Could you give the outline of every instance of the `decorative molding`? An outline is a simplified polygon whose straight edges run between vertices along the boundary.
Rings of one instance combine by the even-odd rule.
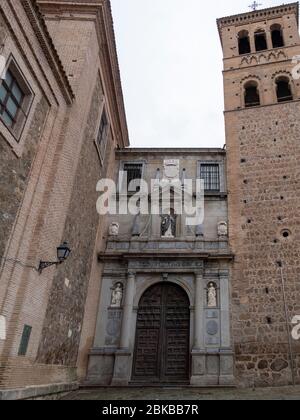
[[[288,58],[284,51],[280,50],[281,51],[272,51],[272,52],[268,54],[264,53],[250,54],[252,55],[245,56],[242,58],[240,66],[246,65],[248,66],[252,65],[256,65],[268,63],[274,61],[278,61],[287,60]]]
[[[274,19],[282,17],[288,14],[295,14],[298,22],[299,22],[299,4],[297,1],[296,3],[292,3],[275,7],[273,7],[237,15],[225,17],[217,19],[217,23],[222,44],[222,29],[229,26],[236,26],[258,22],[268,19]]]
[[[75,96],[66,74],[66,73],[50,35],[43,17],[37,5],[36,0],[31,1],[29,0],[21,0],[21,2],[28,18],[34,30],[36,36],[47,59],[50,67],[62,91],[64,97],[68,105],[72,103]]]
[[[286,70],[279,70],[272,74],[272,75],[271,79],[273,80],[279,76],[287,76],[290,80],[292,77],[292,76],[291,72],[290,72]]]
[[[117,128],[115,131],[115,139],[121,148],[129,146],[129,138],[122,87],[118,60],[111,5],[109,0],[82,0],[79,2],[64,0],[35,0],[44,14],[47,15],[47,19],[61,20],[66,19],[85,19],[94,21],[98,39],[100,59],[105,79],[103,84],[105,85],[108,92],[108,98],[112,116],[114,122],[113,126]],[[64,16],[63,13],[69,13],[69,16]],[[80,17],[75,15],[81,14]]]
[[[182,260],[178,259],[174,260],[160,259],[153,259],[149,260],[147,259],[138,260],[134,260],[129,262],[129,268],[133,267],[138,270],[143,269],[187,269],[192,272],[196,269],[204,269],[204,260],[199,260],[196,258],[193,260],[190,259],[186,260],[182,259]]]
[[[240,84],[243,84],[247,81],[251,81],[251,80],[255,79],[259,81],[261,81],[261,79],[258,75],[254,75],[250,74],[251,75],[245,76],[242,80],[241,78]]]

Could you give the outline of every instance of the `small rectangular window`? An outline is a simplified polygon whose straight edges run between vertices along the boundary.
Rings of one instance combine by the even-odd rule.
[[[16,79],[13,75],[10,70],[7,70],[5,79],[2,82],[0,90],[0,114],[1,118],[9,127],[13,128],[16,123],[19,112],[22,112],[22,105],[25,95],[18,83]]]
[[[124,164],[124,170],[127,174],[127,183],[128,191],[131,192],[137,192],[137,191],[140,187],[141,183],[143,168],[143,164],[139,163],[127,163],[129,164]]]
[[[105,110],[102,115],[98,134],[97,139],[97,144],[100,155],[101,160],[104,161],[108,137],[109,129],[109,125],[107,117]]]
[[[205,191],[210,192],[219,192],[220,190],[220,169],[218,164],[202,164],[201,167],[200,179],[204,180],[204,185]]]
[[[32,331],[32,327],[25,324],[22,336],[18,354],[20,356],[26,356],[28,348],[31,335]]]

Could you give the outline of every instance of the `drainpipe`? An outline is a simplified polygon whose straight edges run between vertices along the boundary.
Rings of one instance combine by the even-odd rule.
[[[292,347],[292,340],[290,328],[289,314],[288,310],[286,294],[285,282],[284,278],[283,267],[283,263],[280,261],[278,261],[278,265],[280,269],[281,276],[282,288],[283,297],[285,314],[286,321],[286,325],[288,338],[289,352],[291,367],[292,379],[294,387],[296,385],[294,367],[294,357]]]

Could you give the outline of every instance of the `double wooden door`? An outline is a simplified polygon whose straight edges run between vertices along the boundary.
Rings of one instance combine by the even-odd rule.
[[[190,305],[188,296],[182,288],[174,284],[168,283],[160,283],[147,290],[140,302],[137,318],[137,324],[135,348],[133,368],[133,381],[151,384],[158,383],[186,383],[189,381],[190,359]]]

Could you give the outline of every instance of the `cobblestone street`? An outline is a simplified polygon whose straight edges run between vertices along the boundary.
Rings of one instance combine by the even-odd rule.
[[[112,389],[105,388],[97,389],[83,389],[70,394],[63,399],[65,400],[82,400],[105,401],[114,400],[112,401],[123,400],[137,401],[146,400],[169,400],[173,401],[193,400],[197,401],[206,400],[300,400],[300,386],[295,387],[269,388],[251,390],[229,389],[201,389],[179,388],[138,388],[122,389],[118,388]]]

